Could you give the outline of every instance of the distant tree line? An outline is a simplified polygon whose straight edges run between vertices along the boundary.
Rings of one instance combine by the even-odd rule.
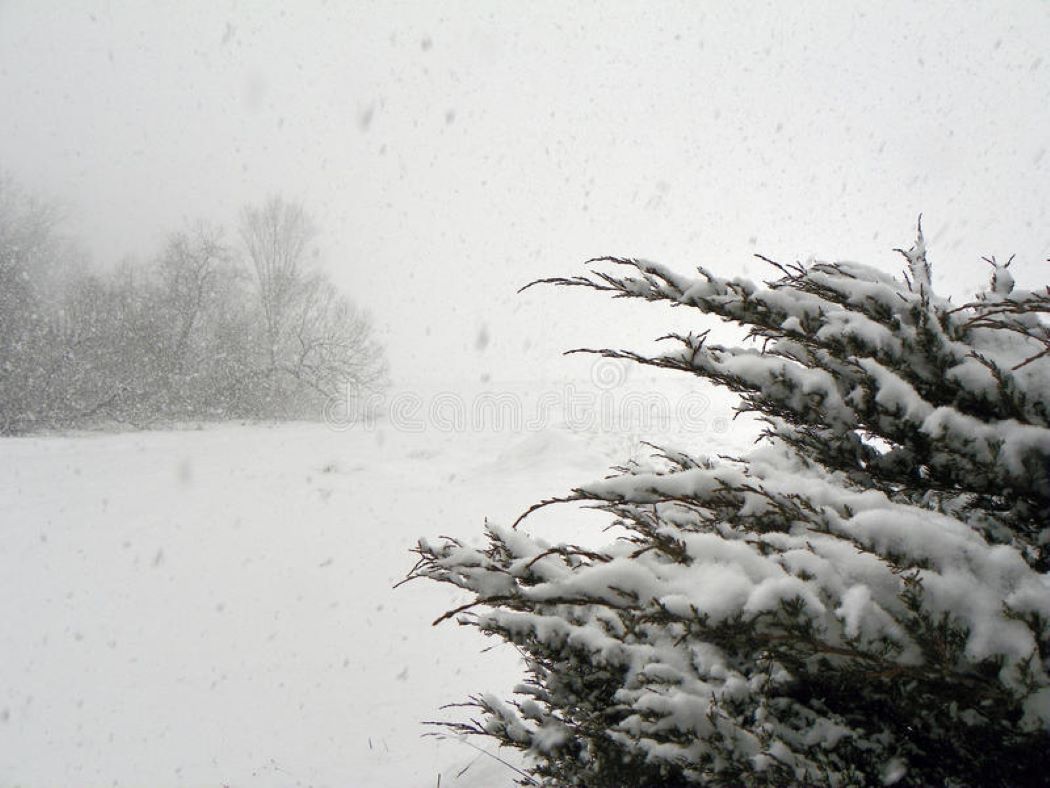
[[[104,273],[75,264],[60,231],[61,214],[53,205],[34,199],[8,180],[0,179],[0,434],[18,434],[39,429],[118,424],[142,427],[159,421],[319,417],[327,400],[346,395],[348,386],[364,391],[383,385],[386,364],[367,315],[355,307],[314,264],[315,229],[301,206],[276,198],[242,211],[237,244],[228,242],[222,229],[201,222],[171,235],[155,259],[146,264],[124,264]]]

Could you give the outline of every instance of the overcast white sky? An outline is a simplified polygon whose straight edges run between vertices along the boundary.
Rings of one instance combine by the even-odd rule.
[[[910,243],[915,216],[923,211],[937,278],[946,291],[964,294],[987,275],[979,255],[1018,253],[1018,278],[1031,286],[1048,282],[1050,249],[1050,2],[804,3],[604,3],[96,2],[0,0],[0,166],[26,186],[67,203],[73,230],[99,262],[154,253],[165,233],[198,216],[233,227],[239,206],[276,192],[303,201],[322,231],[323,255],[336,280],[371,311],[389,348],[395,379],[490,373],[494,379],[585,370],[585,361],[558,357],[567,346],[641,344],[670,325],[667,311],[575,291],[514,291],[536,276],[575,273],[584,259],[602,254],[647,256],[687,270],[698,262],[722,272],[766,274],[750,256],[848,258],[897,269],[893,247]],[[484,325],[492,341],[480,350],[476,338]]]

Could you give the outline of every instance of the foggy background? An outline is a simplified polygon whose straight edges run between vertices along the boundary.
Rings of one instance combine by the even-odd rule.
[[[301,3],[0,2],[0,165],[19,183],[67,206],[69,230],[98,266],[154,255],[166,234],[199,217],[223,224],[234,242],[239,208],[277,193],[302,202],[321,230],[320,255],[335,281],[372,313],[397,385],[433,378],[514,379],[586,374],[587,359],[559,357],[562,350],[579,345],[641,345],[669,328],[667,310],[611,303],[585,293],[539,289],[515,296],[518,287],[538,276],[577,273],[583,260],[601,254],[645,256],[686,271],[701,263],[723,273],[767,276],[754,251],[779,259],[854,259],[898,271],[894,247],[909,245],[921,211],[940,290],[966,295],[989,274],[979,255],[1018,256],[1014,271],[1020,285],[1043,284],[1050,250],[1050,156],[1046,156],[1050,124],[1050,4],[1036,2],[823,3]]]

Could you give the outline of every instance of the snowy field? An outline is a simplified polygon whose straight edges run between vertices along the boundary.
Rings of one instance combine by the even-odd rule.
[[[417,582],[393,589],[414,562],[409,550],[419,536],[478,537],[485,518],[509,523],[530,504],[605,474],[608,467],[642,451],[636,440],[647,437],[709,453],[740,451],[754,430],[730,421],[730,400],[721,394],[672,413],[672,424],[623,424],[624,411],[586,423],[562,411],[541,418],[521,386],[507,389],[527,418],[495,425],[476,418],[479,392],[411,394],[422,407],[368,427],[338,429],[322,424],[227,426],[117,434],[94,433],[10,439],[0,441],[0,507],[5,531],[0,563],[3,671],[0,675],[0,785],[227,785],[436,786],[495,786],[512,784],[512,770],[465,742],[424,737],[423,720],[443,718],[439,707],[481,690],[507,693],[521,675],[517,655],[461,627],[429,622],[462,600],[445,587]],[[528,526],[550,540],[604,539],[601,514],[556,507],[537,514]],[[628,387],[598,391],[598,402],[630,402]],[[671,407],[697,389],[661,385]],[[684,413],[694,420],[688,434],[677,431]],[[644,393],[650,382],[634,381],[633,389]]]

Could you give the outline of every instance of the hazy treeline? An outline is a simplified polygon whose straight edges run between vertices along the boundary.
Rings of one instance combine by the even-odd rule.
[[[301,207],[278,198],[244,209],[234,241],[222,229],[202,222],[172,234],[155,257],[146,264],[124,264],[103,273],[78,265],[61,233],[61,214],[53,205],[32,198],[9,181],[0,179],[0,434],[15,434],[36,429],[114,423],[142,426],[161,420],[249,418],[317,418],[329,398],[344,395],[348,384],[366,389],[381,385],[385,375],[384,357],[372,334],[370,321],[312,264],[314,228]]]

